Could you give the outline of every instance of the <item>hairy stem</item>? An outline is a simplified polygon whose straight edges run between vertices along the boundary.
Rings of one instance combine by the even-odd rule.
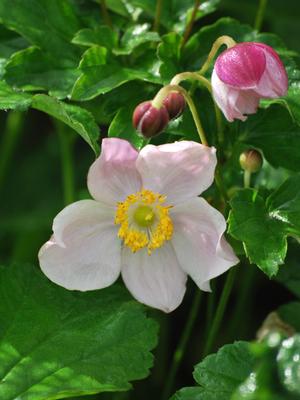
[[[0,147],[0,191],[2,187],[5,179],[6,173],[8,170],[15,150],[19,139],[22,133],[23,129],[25,114],[21,112],[17,111],[10,111],[7,115],[5,128],[3,133],[1,142]]]
[[[200,290],[196,289],[197,290],[194,296],[193,303],[189,314],[187,318],[185,326],[181,336],[177,347],[173,355],[172,363],[166,381],[162,397],[163,400],[168,400],[172,392],[173,387],[177,372],[182,360],[186,350],[187,346],[189,340],[197,317],[201,301],[202,292]]]
[[[223,35],[225,36],[221,36],[214,42],[206,61],[205,62],[199,72],[199,73],[203,75],[207,70],[208,69],[211,62],[219,49],[222,45],[226,45],[228,49],[229,48],[232,47],[237,43],[229,36]]]
[[[203,76],[201,75],[197,72],[185,72],[177,74],[173,77],[170,83],[172,85],[177,85],[181,82],[185,80],[189,80],[190,79],[200,81],[211,93],[211,85],[210,81]]]
[[[161,16],[163,1],[164,0],[156,0],[155,19],[154,17],[153,29],[154,31],[159,32],[159,29]]]
[[[245,188],[249,188],[251,183],[251,172],[247,170],[245,170],[244,173],[244,186]]]
[[[163,104],[163,101],[167,95],[171,92],[180,92],[184,97],[189,107],[191,112],[202,144],[208,146],[208,142],[199,117],[196,107],[192,98],[185,89],[180,86],[176,85],[167,85],[160,90],[155,97],[152,102],[152,106],[157,108],[161,108]]]
[[[103,15],[104,22],[111,28],[113,28],[113,26],[109,13],[107,9],[106,2],[106,0],[102,0],[100,1],[101,11]]]
[[[181,46],[182,47],[185,45],[190,35],[196,18],[197,12],[199,8],[200,4],[200,0],[195,0],[195,1],[191,17],[185,29]]]
[[[62,178],[64,197],[64,204],[67,205],[73,202],[75,197],[74,173],[73,156],[73,147],[70,138],[69,133],[65,125],[61,123],[57,123],[56,126],[59,140],[60,148],[61,161],[62,171]]]
[[[262,30],[261,29],[265,14],[265,12],[268,0],[259,0],[259,4],[258,6],[254,24],[254,28],[258,31]]]
[[[203,357],[209,354],[213,346],[222,321],[223,319],[226,308],[233,286],[236,270],[235,268],[231,268],[227,275],[226,279],[220,299],[216,312],[210,331],[207,341],[204,348]]]

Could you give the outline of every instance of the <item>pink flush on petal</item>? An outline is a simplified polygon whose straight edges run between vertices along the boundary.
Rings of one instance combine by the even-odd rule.
[[[223,112],[225,116],[231,123],[235,118],[243,121],[247,118],[245,115],[256,113],[260,98],[277,98],[286,94],[288,87],[288,79],[286,71],[282,62],[278,54],[269,46],[262,43],[246,42],[235,45],[220,54],[216,61],[212,76],[212,88],[213,96],[217,104]]]
[[[266,64],[266,58],[263,49],[251,43],[242,43],[226,50],[216,60],[215,66],[217,74],[221,81],[229,85],[243,89],[250,89],[256,86],[259,82],[265,70]]]

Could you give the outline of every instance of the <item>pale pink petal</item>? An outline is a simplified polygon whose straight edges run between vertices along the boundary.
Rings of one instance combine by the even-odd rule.
[[[231,123],[235,118],[240,120],[245,121],[247,117],[237,109],[236,104],[240,91],[229,86],[222,82],[218,77],[215,69],[214,68],[211,79],[212,89],[213,96],[216,103],[223,113],[226,119]]]
[[[110,285],[117,279],[120,272],[121,260],[121,243],[117,236],[118,228],[114,224],[114,219],[113,210],[92,200],[84,200],[72,204],[60,212],[55,219],[53,225],[54,233],[52,238],[40,249],[39,256],[40,265],[42,270],[48,278],[57,284],[68,289],[74,289],[83,291],[103,288]]]
[[[260,99],[257,95],[253,90],[247,90],[245,91],[240,91],[236,100],[235,105],[235,109],[239,111],[242,115],[246,114],[247,115],[256,113],[258,108]]]
[[[101,201],[109,205],[114,205],[119,201],[123,201],[127,196],[140,190],[141,186],[141,179],[136,169],[135,164],[138,154],[128,141],[116,138],[109,138],[104,140],[103,138],[101,154],[91,166],[88,175],[88,187],[91,194],[96,200]]]
[[[133,296],[140,302],[168,313],[172,311],[179,306],[182,301],[186,288],[185,284],[187,276],[180,268],[172,246],[168,242],[166,244],[149,255],[146,249],[140,250],[134,253],[129,249],[125,247],[122,251],[122,262],[121,273],[126,286]]]
[[[226,84],[239,89],[251,89],[256,87],[262,76],[265,70],[266,64],[265,51],[254,43],[249,42],[245,42],[236,45],[222,52],[217,59],[215,65],[215,69],[218,76],[221,81]]]
[[[218,77],[214,69],[212,76],[212,84],[213,94],[215,101],[219,107],[222,111],[227,120],[231,122],[235,119],[238,119],[244,121],[247,119],[246,115],[256,113],[259,103],[259,97],[254,90],[239,90],[223,83]]]
[[[288,88],[288,79],[286,71],[284,66],[277,53],[269,46],[260,43],[255,44],[260,47],[264,50],[266,58],[266,66],[265,71],[260,80],[255,90],[261,97],[271,98],[275,98],[286,95]]]
[[[166,195],[169,204],[176,204],[184,201],[199,194],[208,188],[213,182],[216,163],[216,152],[215,148],[204,146],[198,143],[190,141],[182,141],[163,145],[158,146],[150,145],[145,146],[140,152],[136,163],[138,171],[142,177],[143,188]]]
[[[211,206],[203,198],[196,198],[175,207],[171,211],[171,215],[174,225],[174,232],[172,240],[173,246],[182,269],[193,279],[200,289],[205,290],[209,290],[209,281],[223,273],[239,261],[235,255],[231,247],[226,241],[223,235],[226,228],[226,223],[222,214]]]

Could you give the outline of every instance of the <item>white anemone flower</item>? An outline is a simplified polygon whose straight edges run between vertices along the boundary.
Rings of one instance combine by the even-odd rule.
[[[39,256],[40,266],[47,277],[57,284],[71,290],[87,291],[104,288],[114,283],[121,273],[124,282],[131,294],[140,302],[169,313],[179,306],[185,294],[187,275],[191,277],[199,288],[205,291],[210,291],[210,280],[223,273],[239,261],[224,237],[226,223],[223,215],[198,196],[213,183],[216,160],[215,149],[190,141],[182,141],[158,146],[147,145],[139,152],[127,141],[115,138],[103,139],[101,154],[91,166],[88,175],[88,188],[94,200],[82,200],[69,205],[56,216],[53,223],[53,237],[40,249]]]

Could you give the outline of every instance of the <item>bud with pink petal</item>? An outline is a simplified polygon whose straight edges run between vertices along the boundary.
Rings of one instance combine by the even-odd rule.
[[[186,104],[184,96],[181,93],[177,92],[170,92],[166,97],[163,102],[164,105],[167,109],[170,119],[174,119],[180,116],[182,113],[184,109]]]
[[[151,101],[146,101],[141,103],[135,108],[132,119],[133,126],[146,138],[150,138],[157,135],[163,131],[169,121],[169,115],[167,109],[163,104],[160,108],[153,107]]]
[[[211,81],[214,99],[223,112],[227,120],[231,122],[235,119],[245,121],[247,117],[244,115],[256,113],[261,98],[277,98],[286,94],[288,87],[288,80],[286,71],[283,64],[278,55],[271,47],[262,43],[246,42],[235,45],[220,54],[215,63]]]

